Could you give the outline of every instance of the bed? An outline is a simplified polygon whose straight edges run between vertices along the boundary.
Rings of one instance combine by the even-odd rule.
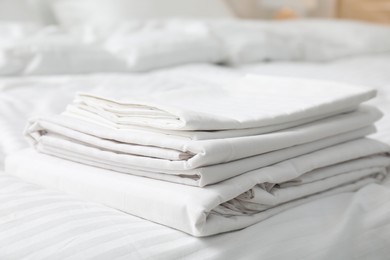
[[[387,179],[383,184],[371,184],[355,192],[344,193],[320,199],[285,211],[245,229],[204,238],[196,238],[179,231],[109,208],[93,200],[32,184],[1,172],[0,179],[0,259],[264,259],[386,259],[390,253],[390,183]],[[141,73],[124,71],[104,72],[91,71],[87,74],[69,72],[59,73],[48,70],[29,70],[22,76],[3,76],[0,81],[0,161],[2,165],[6,156],[20,151],[28,146],[22,134],[26,121],[31,117],[61,113],[77,91],[87,91],[99,87],[113,85],[125,87],[136,87],[140,80],[145,88],[156,83],[149,79],[158,78],[176,84],[211,86],[226,83],[248,73],[255,74],[324,79],[353,83],[376,87],[379,92],[378,97],[371,103],[378,106],[386,115],[378,124],[378,133],[372,136],[390,145],[390,53],[367,53],[360,50],[361,53],[320,62],[313,60],[310,52],[305,52],[306,62],[290,56],[290,60],[276,59],[271,63],[260,59],[256,62],[246,63],[239,59],[246,56],[232,56],[230,65],[219,65],[216,57],[207,56],[208,61],[196,61],[185,64],[171,64]],[[215,25],[225,35],[232,33],[224,27],[228,22],[219,22]],[[232,48],[239,54],[237,42]]]

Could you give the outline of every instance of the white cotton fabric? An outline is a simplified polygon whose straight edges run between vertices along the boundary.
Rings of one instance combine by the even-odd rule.
[[[136,125],[162,129],[181,130],[220,130],[253,128],[295,122],[307,118],[333,115],[356,107],[361,103],[370,99],[376,95],[376,90],[363,87],[340,83],[292,78],[252,75],[248,75],[230,84],[216,85],[211,88],[196,87],[190,88],[161,83],[151,90],[150,95],[137,95],[137,91],[132,88],[119,88],[113,91],[109,88],[101,88],[97,91],[86,94],[81,93],[75,101],[74,106],[81,110],[90,112],[117,125]],[[91,120],[87,113],[76,113],[77,116]],[[66,114],[73,114],[74,109],[69,109]]]
[[[124,131],[109,129],[66,116],[59,116],[47,119],[32,120],[26,130],[26,135],[32,144],[38,151],[83,163],[123,172],[182,183],[203,186],[227,179],[251,170],[266,166],[300,154],[304,152],[317,150],[327,145],[359,137],[363,134],[372,133],[373,123],[383,116],[377,109],[370,107],[363,107],[356,111],[339,115],[289,129],[258,135],[222,139],[200,140],[195,141],[173,136],[152,132],[128,129]]]
[[[123,61],[125,70],[134,72],[147,71],[159,68],[164,68],[177,65],[189,63],[217,63],[223,60],[224,54],[220,47],[219,41],[215,38],[205,22],[192,20],[184,20],[176,20],[137,22],[122,23],[113,27],[108,29],[107,36],[104,36],[101,44],[102,48],[112,54],[118,60]]]
[[[218,66],[206,65],[208,64],[176,67],[141,75],[129,74],[95,74],[74,76],[58,76],[3,78],[0,84],[0,128],[3,137],[0,141],[0,158],[2,162],[5,156],[22,148],[28,147],[28,143],[22,134],[24,128],[29,118],[39,116],[49,116],[62,113],[67,105],[71,103],[76,92],[93,92],[103,88],[109,88],[113,91],[118,91],[122,88],[134,89],[134,96],[141,95],[140,91],[144,91],[142,95],[150,95],[157,86],[157,81],[160,86],[165,85],[179,85],[184,87],[211,89],[217,84],[225,84],[237,79],[240,75],[250,73],[254,74],[281,75],[287,77],[313,78],[374,86],[378,88],[379,96],[369,102],[385,112],[384,118],[377,123],[378,131],[374,136],[385,142],[390,143],[390,116],[385,115],[390,109],[390,98],[388,85],[390,81],[388,70],[390,59],[389,55],[377,55],[344,60],[325,64],[279,63],[265,63],[234,69]],[[142,84],[143,88],[136,88]],[[161,80],[156,80],[157,76]]]
[[[290,21],[219,21],[210,24],[213,31],[220,40],[226,52],[226,63],[238,65],[258,62],[271,61],[295,61],[318,62],[331,61],[351,56],[373,54],[381,54],[389,52],[390,36],[390,29],[386,26],[361,22],[344,20],[344,21],[328,19],[299,19]]]
[[[210,259],[220,260],[233,259],[272,259],[288,259],[292,256],[297,259],[348,259],[352,254],[357,259],[386,259],[388,255],[388,245],[390,241],[390,231],[387,227],[390,219],[390,185],[389,180],[382,184],[371,184],[355,192],[347,192],[320,199],[289,209],[274,216],[244,229],[208,237],[199,238],[95,203],[77,198],[69,194],[29,183],[10,175],[4,175],[0,173],[0,231],[0,259],[7,259],[108,259],[158,259],[162,260],[183,259],[189,260]]]
[[[3,29],[0,21],[0,75],[52,75],[77,74],[107,72],[133,72],[146,71],[189,63],[217,63],[223,60],[223,54],[218,41],[211,33],[209,29],[203,21],[183,20],[178,21],[172,20],[165,21],[131,22],[122,24],[108,29],[104,32],[88,27],[78,28],[74,30],[68,30],[62,27],[53,26],[41,27],[27,34],[19,35],[9,35],[8,31]],[[9,30],[14,29],[10,26]]]
[[[355,192],[346,192],[320,199],[292,208],[242,230],[203,238],[194,237],[187,234],[86,200],[76,199],[71,195],[33,185],[13,176],[3,175],[0,179],[0,241],[0,259],[7,259],[63,259],[67,258],[80,259],[99,258],[152,259],[240,259],[244,256],[249,259],[287,259],[293,256],[299,259],[347,259],[354,255],[357,259],[385,259],[389,256],[390,231],[387,227],[390,220],[390,181],[380,185],[370,184]],[[91,92],[99,85],[109,86],[120,83],[122,87],[133,87],[134,74],[98,74],[94,75],[51,77],[26,77],[2,79],[0,86],[0,133],[0,159],[3,163],[4,156],[13,153],[29,145],[21,134],[29,117],[39,115],[52,115],[62,112],[67,103],[71,102],[75,91]],[[206,65],[183,66],[142,75],[149,80],[157,73],[165,74],[166,78],[179,78],[211,85],[215,81],[230,80],[241,73],[253,73],[327,79],[374,86],[378,87],[379,95],[373,102],[386,114],[377,124],[379,131],[375,136],[390,144],[390,117],[386,116],[390,108],[390,96],[389,91],[390,75],[388,71],[390,59],[388,55],[372,55],[323,64],[295,63],[259,63],[233,70],[229,68]],[[35,171],[31,165],[25,172],[32,177]]]
[[[390,164],[388,154],[390,150],[387,145],[370,139],[359,139],[330,147],[285,161],[269,167],[261,168],[211,186],[199,188],[108,171],[37,153],[32,150],[27,150],[9,157],[6,162],[6,172],[17,176],[25,180],[52,188],[60,189],[123,211],[185,232],[195,236],[206,236],[243,228],[256,223],[284,210],[311,200],[338,193],[356,190],[368,184],[381,181],[387,173],[386,169]]]
[[[66,0],[54,5],[57,20],[64,26],[59,27],[54,25],[43,27],[30,23],[22,24],[18,23],[0,22],[0,75],[25,75],[74,74],[110,72],[130,72],[149,71],[179,65],[198,62],[212,64],[230,63],[235,65],[267,61],[330,61],[351,56],[390,53],[390,29],[384,26],[348,21],[311,20],[289,21],[250,21],[236,20],[172,19],[126,21],[120,19],[114,23],[110,20],[119,18],[112,9],[115,4],[108,0],[103,0],[104,17],[100,13],[102,6],[95,4],[96,0],[88,1],[72,1]],[[98,25],[87,21],[94,20]],[[202,8],[201,3],[196,6]],[[210,9],[209,3],[206,8]]]
[[[25,39],[35,34],[42,29],[38,24],[29,22],[12,22],[0,21],[0,76],[18,74],[20,74],[26,66],[24,57],[15,57],[10,55],[9,51]]]
[[[179,0],[166,0],[162,2],[158,0],[146,0],[142,1],[132,0],[118,0],[114,1],[108,0],[85,0],[81,1],[75,0],[58,0],[50,3],[57,21],[62,26],[70,28],[82,26],[93,26],[99,28],[109,27],[114,27],[121,23],[128,21],[149,21],[158,18],[186,17],[211,18],[233,18],[234,16],[228,5],[223,0],[215,0],[211,2],[206,0],[188,0],[184,2]]]
[[[42,75],[65,74],[77,74],[97,72],[116,72],[125,71],[125,63],[115,57],[101,46],[91,40],[87,33],[71,33],[55,26],[48,26],[29,34],[14,41],[4,49],[4,58],[9,61],[10,65],[18,65],[18,67],[12,70],[6,68],[0,71],[0,75]],[[0,42],[2,36],[0,34]]]

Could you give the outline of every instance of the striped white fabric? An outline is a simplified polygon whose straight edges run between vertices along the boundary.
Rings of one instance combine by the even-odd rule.
[[[346,193],[323,199],[294,208],[243,230],[205,238],[196,238],[175,230],[93,203],[80,200],[64,193],[41,188],[6,175],[0,175],[0,259],[37,259],[41,260],[62,259],[206,259],[349,259],[386,259],[390,252],[389,246],[390,240],[390,186],[370,185],[355,193]]]

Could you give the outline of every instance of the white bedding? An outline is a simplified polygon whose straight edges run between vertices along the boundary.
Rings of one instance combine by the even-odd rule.
[[[204,88],[190,89],[160,81],[144,97],[138,95],[138,89],[121,89],[111,87],[98,96],[83,94],[77,96],[73,106],[87,114],[76,113],[77,119],[67,109],[67,115],[46,119],[32,120],[26,131],[27,136],[38,151],[47,154],[77,162],[114,170],[123,168],[122,172],[149,177],[148,179],[98,170],[93,167],[83,167],[77,163],[66,163],[48,156],[41,156],[33,152],[19,153],[9,157],[6,162],[6,172],[31,182],[74,193],[140,217],[175,228],[195,236],[209,236],[246,227],[295,205],[331,194],[356,190],[370,183],[379,182],[385,178],[390,161],[390,146],[364,139],[347,142],[343,137],[348,135],[370,127],[382,114],[375,109],[362,106],[356,110],[350,111],[374,96],[376,92],[367,88],[330,82],[254,76],[246,76],[235,84],[207,89],[216,99],[205,95]],[[183,140],[173,132],[169,135],[158,133],[159,129],[182,130],[232,130],[284,125],[298,120],[299,126],[256,135],[239,136],[222,139],[196,140]],[[91,119],[89,113],[120,126],[135,123],[146,129],[112,129],[88,123]],[[292,154],[290,160],[278,161],[273,158],[288,158],[287,154],[293,150],[305,150],[308,145],[313,148],[309,154]],[[201,186],[212,184],[206,188],[191,187],[159,181],[163,180],[187,184],[188,178]],[[339,139],[343,141],[318,151],[318,143],[330,141],[322,139]],[[80,185],[84,187],[79,191],[71,188]],[[300,121],[315,118],[304,125]],[[271,158],[272,163],[258,165]],[[124,198],[124,202],[117,197],[118,192]],[[103,196],[95,197],[98,190]],[[236,169],[225,171],[229,166]],[[146,126],[156,130],[147,131]],[[199,104],[205,105],[198,111]]]
[[[368,184],[379,182],[387,176],[386,168],[390,166],[389,152],[390,147],[379,142],[367,139],[359,139],[330,147],[275,164],[271,166],[254,170],[222,182],[202,188],[194,187],[135,176],[122,174],[87,166],[45,155],[29,150],[8,157],[6,161],[6,172],[28,181],[48,187],[62,190],[95,201],[102,203],[120,210],[185,232],[195,236],[207,236],[243,228],[256,223],[284,210],[309,201],[342,192],[354,191]]]
[[[264,75],[278,75],[294,77],[304,77],[314,79],[331,79],[337,81],[370,86],[374,87],[378,89],[378,97],[372,103],[378,106],[385,114],[384,118],[378,123],[378,132],[375,136],[390,144],[390,116],[388,111],[390,111],[390,74],[387,72],[390,71],[390,55],[366,55],[368,56],[353,57],[346,59],[323,64],[313,63],[286,62],[272,63],[261,63],[243,66],[238,68],[243,73],[258,73]]]
[[[110,72],[130,72],[149,71],[154,69],[200,62],[213,64],[224,63],[240,65],[256,62],[273,61],[330,61],[352,56],[381,54],[390,53],[390,29],[384,26],[348,21],[314,20],[304,20],[283,22],[273,21],[215,20],[177,19],[116,22],[108,26],[106,21],[102,22],[107,26],[90,24],[68,28],[57,26],[44,27],[31,33],[23,32],[17,37],[12,37],[2,32],[1,28],[4,24],[0,25],[0,75],[29,75],[72,74]],[[80,12],[86,12],[84,4],[102,8],[91,1],[81,3],[65,1],[65,6],[71,7],[80,5]],[[72,18],[66,17],[68,21],[88,19],[88,15],[79,15],[76,7]],[[104,1],[110,6],[112,1]],[[88,14],[95,13],[91,9]],[[65,16],[70,15],[65,11]]]
[[[196,238],[183,233],[91,202],[85,201],[57,191],[45,189],[19,180],[13,176],[0,175],[0,210],[1,214],[0,251],[0,258],[5,259],[108,259],[159,259],[163,260],[180,259],[265,259],[350,259],[386,259],[389,253],[390,229],[388,222],[390,215],[390,186],[371,184],[355,192],[349,192],[321,199],[295,207],[243,230],[205,238]]]
[[[268,23],[267,22],[249,21],[238,23],[234,21],[225,21],[212,24],[215,33],[221,40],[226,50],[227,60],[230,64],[242,65],[248,63],[263,61],[331,61],[336,59],[359,55],[376,54],[380,54],[388,52],[388,46],[390,42],[390,34],[386,26],[381,27],[374,24],[344,20],[330,20],[332,19],[318,20],[314,19],[308,20],[303,20],[298,19],[291,21],[280,21]]]
[[[222,181],[249,171],[278,162],[269,158],[288,158],[295,155],[291,153],[292,149],[299,150],[306,146],[311,146],[311,151],[318,149],[317,141],[324,139],[340,139],[345,141],[346,134],[368,128],[381,117],[381,113],[374,108],[364,107],[352,112],[360,103],[373,97],[375,91],[361,87],[332,83],[300,80],[256,77],[252,76],[229,87],[216,87],[208,89],[212,94],[221,98],[212,103],[208,95],[204,95],[206,89],[186,89],[161,81],[145,95],[144,100],[155,100],[159,104],[164,105],[164,110],[154,110],[132,106],[125,103],[115,103],[84,95],[76,97],[76,102],[82,99],[91,105],[97,111],[84,115],[77,113],[77,109],[88,110],[88,104],[85,109],[79,107],[71,114],[68,109],[66,115],[32,120],[26,130],[26,135],[36,149],[41,152],[108,169],[119,169],[123,172],[177,182],[203,186]],[[126,114],[117,117],[155,129],[153,130],[133,128],[115,130],[86,122],[93,121],[90,115],[98,114],[104,109],[126,110]],[[181,137],[183,130],[201,130],[227,129],[222,132],[236,131],[237,122],[241,122],[243,136],[222,139],[218,137],[218,132],[212,132],[219,139],[193,140]],[[109,95],[140,98],[138,89],[120,89],[111,86]],[[156,114],[164,114],[167,111],[176,111],[176,115],[180,115],[179,120],[160,115],[156,119]],[[167,135],[160,131],[159,127],[181,130],[178,134],[173,130]],[[253,132],[265,132],[264,128],[273,127],[276,132],[253,135]],[[296,127],[279,130],[287,124],[300,124]],[[204,104],[200,111],[195,110],[200,104]],[[295,118],[297,122],[292,123],[290,118]],[[298,95],[293,91],[300,89]],[[221,116],[225,112],[230,116]],[[280,92],[285,93],[278,98]],[[171,100],[171,105],[166,105]]]
[[[293,126],[335,115],[353,109],[363,102],[373,98],[376,94],[375,90],[358,86],[322,81],[264,76],[248,75],[228,85],[208,86],[199,85],[190,88],[156,78],[155,88],[151,88],[149,93],[144,93],[140,95],[138,89],[119,88],[112,86],[95,90],[90,93],[81,93],[76,98],[67,114],[71,115],[75,114],[82,119],[91,120],[95,119],[91,115],[97,115],[100,119],[100,124],[111,126],[120,129],[129,125],[134,125],[158,129],[197,131],[234,130],[275,126],[274,131],[282,129],[283,125],[289,123]]]
[[[371,134],[375,132],[375,128],[371,125],[378,116],[374,110],[372,115],[369,111],[352,113],[354,115],[344,115],[334,120],[328,120],[324,124],[314,123],[306,129],[299,127],[283,131],[277,134],[266,134],[257,138],[248,137],[243,140],[238,138],[225,142],[206,143],[204,150],[199,144],[182,145],[191,149],[192,146],[198,147],[196,154],[181,153],[177,154],[179,150],[174,150],[163,148],[143,146],[136,146],[133,150],[131,145],[117,143],[121,141],[111,141],[71,131],[70,129],[63,129],[59,126],[43,120],[31,127],[28,137],[35,148],[40,152],[68,159],[85,164],[126,173],[197,186],[204,186],[222,181],[249,171],[273,164],[302,154]],[[132,140],[135,136],[139,140],[153,140],[153,136],[143,134],[133,135],[132,132],[127,132]],[[182,155],[181,159],[166,158],[175,155]],[[170,140],[170,145],[179,143],[177,139]],[[156,136],[155,140],[164,140],[165,136]],[[129,152],[130,148],[134,152],[145,154],[141,156]],[[335,127],[335,122],[341,122],[339,127]],[[111,139],[113,135],[109,133],[106,137]],[[67,133],[72,137],[60,136]],[[120,135],[122,140],[127,135]],[[241,159],[232,160],[235,156]],[[236,145],[230,149],[232,143]],[[250,145],[251,149],[244,149]],[[96,126],[90,125],[96,130]],[[207,156],[210,152],[213,155]]]
[[[53,196],[58,193],[34,187],[7,176],[1,176],[2,186],[2,198],[10,203],[2,219],[1,229],[8,223],[11,228],[0,234],[5,242],[12,235],[16,235],[12,244],[4,244],[0,253],[6,258],[22,256],[72,256],[76,259],[99,255],[104,256],[122,257],[155,258],[165,259],[180,258],[189,259],[210,258],[214,259],[239,258],[256,259],[260,258],[279,259],[287,257],[301,259],[358,258],[385,259],[389,253],[389,184],[377,185],[370,185],[354,193],[345,193],[329,197],[288,210],[251,227],[240,231],[203,239],[194,238],[173,230],[126,215],[125,226],[112,225],[117,217],[123,219],[124,215],[90,203],[72,199],[62,194],[61,199]],[[323,64],[282,63],[250,65],[233,70],[206,65],[193,65],[153,72],[168,77],[176,77],[196,83],[200,82],[211,85],[232,80],[239,74],[248,72],[266,74],[331,79],[371,86],[379,88],[379,96],[373,103],[377,105],[385,112],[385,116],[378,124],[379,133],[374,136],[390,144],[390,122],[386,112],[390,111],[389,98],[390,76],[388,72],[390,67],[390,56],[383,55],[354,58]],[[0,128],[3,136],[0,141],[2,157],[27,146],[21,134],[28,116],[46,115],[60,113],[71,100],[76,91],[90,91],[92,84],[97,83],[102,86],[115,82],[119,85],[133,87],[133,76],[100,74],[83,77],[66,76],[52,77],[9,78],[1,80]],[[110,212],[106,218],[100,218],[89,211],[91,205],[98,207],[98,211]],[[42,212],[42,208],[49,200],[58,211],[46,211]],[[77,214],[73,221],[67,221],[65,213],[70,209]],[[33,222],[29,217],[34,212],[40,212],[41,222]],[[83,230],[79,227],[94,219],[96,224]],[[11,205],[17,202],[21,204],[17,209]],[[31,203],[26,204],[25,196],[29,196]],[[42,224],[56,216],[47,226]],[[24,238],[19,241],[18,236]]]

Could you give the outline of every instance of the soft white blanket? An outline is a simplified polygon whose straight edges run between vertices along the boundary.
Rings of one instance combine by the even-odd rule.
[[[80,195],[85,198],[99,202],[137,216],[175,228],[196,236],[205,236],[238,229],[246,227],[293,206],[321,197],[342,192],[356,190],[364,185],[382,180],[390,163],[388,155],[390,148],[382,143],[368,139],[359,139],[330,147],[304,155],[267,167],[256,170],[204,188],[194,187],[118,173],[100,169],[41,154],[29,149],[9,157],[6,162],[6,171],[28,181]]]
[[[136,129],[118,130],[110,129],[67,116],[58,116],[53,118],[32,120],[26,130],[26,134],[33,145],[38,151],[90,165],[122,172],[186,184],[203,186],[225,180],[243,173],[312,151],[367,135],[373,132],[373,123],[381,117],[381,113],[376,109],[368,106],[360,108],[356,111],[320,120],[300,126],[266,134],[231,138],[204,140],[192,140],[183,137]]]

